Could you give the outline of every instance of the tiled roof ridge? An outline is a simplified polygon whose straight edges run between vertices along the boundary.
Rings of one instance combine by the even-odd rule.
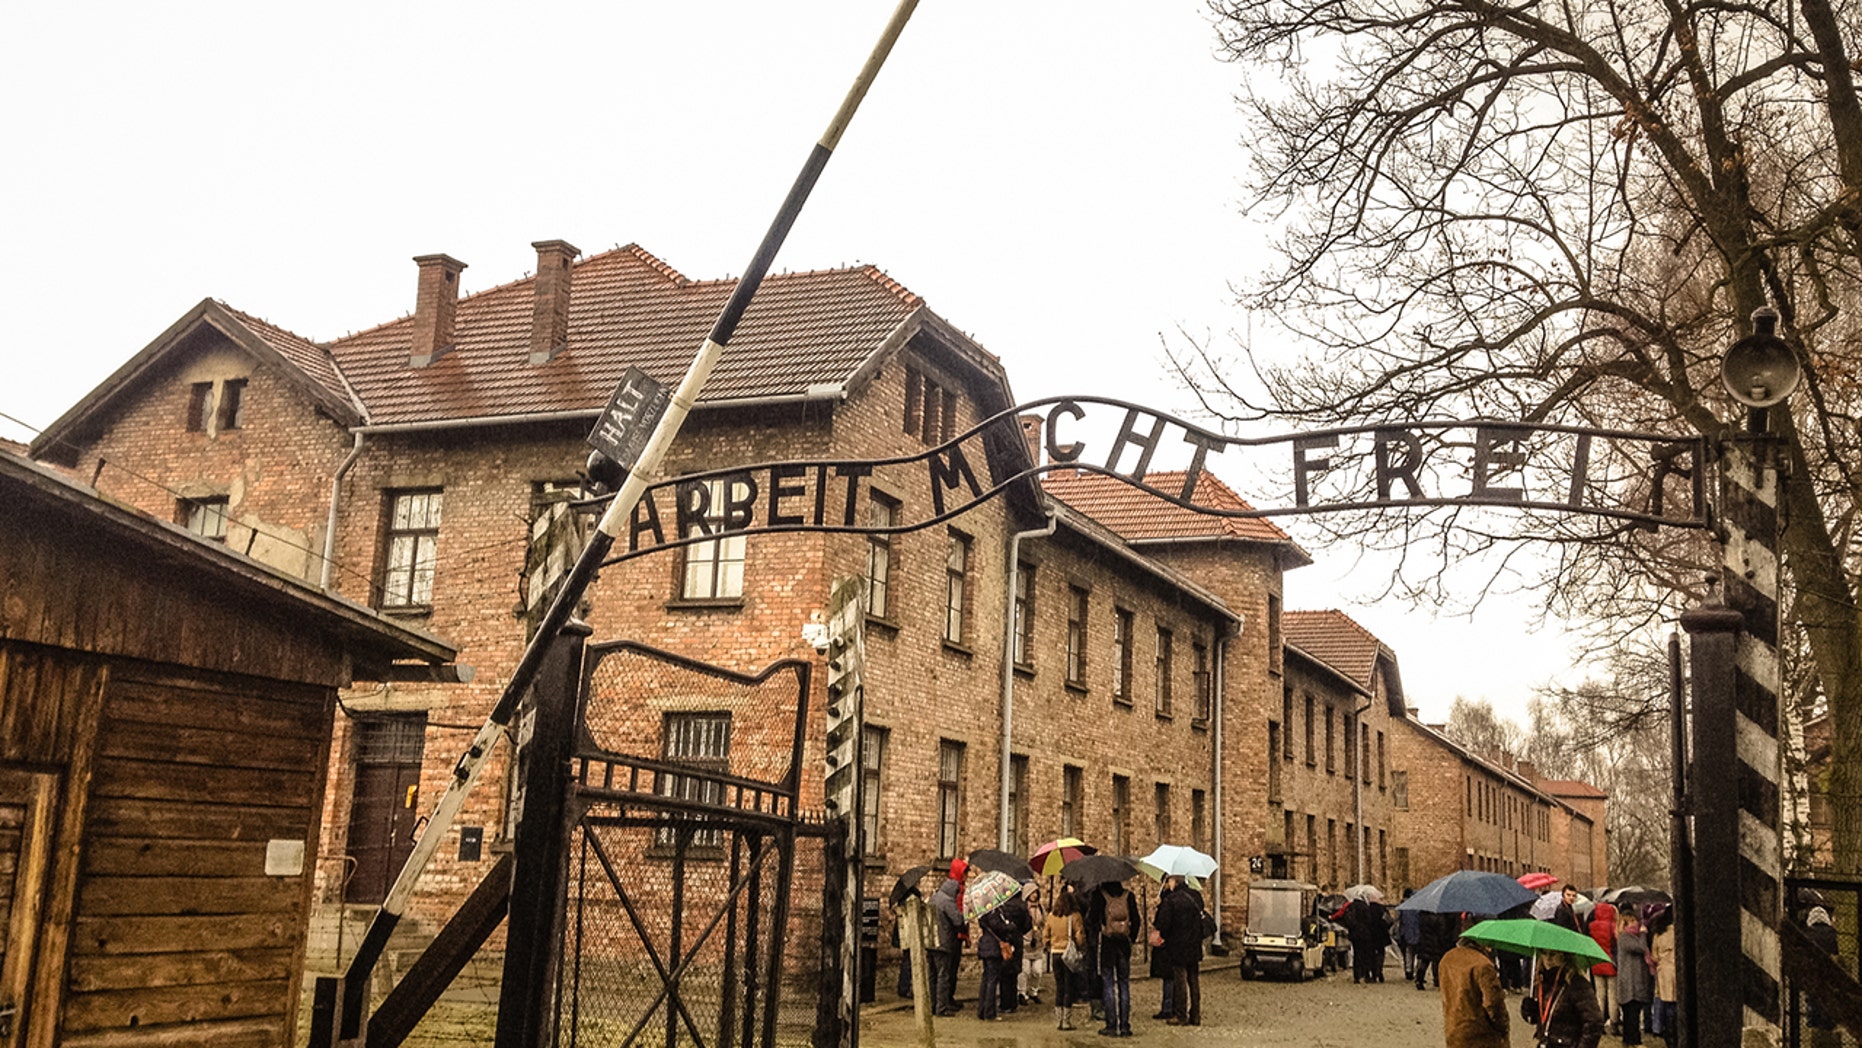
[[[245,322],[266,329],[271,333],[283,335],[328,352],[326,344],[308,336],[298,333],[269,320],[234,306],[222,299],[214,298],[215,303]]]
[[[906,304],[915,308],[926,304],[924,299],[907,288],[900,282],[886,273],[877,266],[869,263],[859,267],[868,277],[898,297]]]
[[[665,276],[677,286],[683,287],[694,283],[669,265],[637,244],[631,244],[580,257],[573,265],[578,269],[597,260],[623,254],[636,257],[651,269]],[[529,272],[516,278],[466,294],[457,300],[458,308],[474,300],[521,285],[534,282],[536,276],[535,272]],[[400,316],[347,334],[330,342],[330,346],[350,341],[411,320],[414,314],[408,311]]]
[[[670,280],[677,286],[684,287],[694,282],[671,265],[636,242],[631,242],[614,251],[600,253],[603,255],[624,252],[632,254],[644,263]],[[587,256],[583,261],[590,261],[601,255]]]

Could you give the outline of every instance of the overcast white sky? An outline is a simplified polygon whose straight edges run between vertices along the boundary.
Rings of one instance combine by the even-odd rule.
[[[416,253],[444,252],[466,261],[465,293],[517,279],[534,266],[533,240],[563,237],[590,253],[635,241],[695,279],[738,274],[892,10],[883,0],[723,0],[692,4],[605,3],[15,4],[0,35],[0,308],[7,320],[0,413],[43,427],[204,296],[217,298],[312,338],[327,339],[405,314],[413,304]],[[1020,400],[1063,393],[1113,395],[1184,414],[1194,406],[1164,371],[1159,339],[1217,337],[1245,325],[1227,287],[1260,266],[1266,242],[1241,211],[1242,119],[1231,98],[1239,71],[1219,61],[1201,0],[925,0],[853,123],[776,263],[779,270],[874,262],[1003,359]],[[1556,638],[1521,635],[1521,614],[1501,607],[1474,624],[1361,601],[1380,581],[1343,551],[1314,550],[1321,563],[1288,576],[1289,608],[1342,607],[1396,649],[1411,702],[1438,717],[1457,693],[1520,710],[1531,688],[1568,665]],[[0,436],[29,440],[30,431],[0,419]]]

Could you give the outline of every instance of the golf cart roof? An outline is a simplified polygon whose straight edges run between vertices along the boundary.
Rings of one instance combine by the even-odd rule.
[[[1249,885],[1250,890],[1259,889],[1301,891],[1317,891],[1316,885],[1289,879],[1276,879],[1270,878],[1251,881]]]

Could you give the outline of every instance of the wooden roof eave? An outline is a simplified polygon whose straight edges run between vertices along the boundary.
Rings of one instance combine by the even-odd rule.
[[[31,494],[55,508],[96,518],[118,539],[139,551],[153,563],[183,563],[214,581],[227,597],[241,597],[269,604],[289,604],[294,614],[307,615],[351,651],[351,661],[372,670],[400,661],[451,663],[458,650],[444,640],[391,621],[372,610],[312,586],[293,576],[191,533],[180,526],[154,518],[104,497],[31,461],[0,454],[0,476],[24,484]]]

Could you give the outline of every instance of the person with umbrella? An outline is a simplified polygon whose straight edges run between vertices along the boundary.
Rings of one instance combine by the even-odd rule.
[[[1076,998],[1075,990],[1079,974],[1072,969],[1084,967],[1085,927],[1070,886],[1065,886],[1056,896],[1045,922],[1045,938],[1056,987],[1055,1007],[1058,1030],[1073,1030],[1073,1005]],[[1075,954],[1074,963],[1068,963],[1067,956],[1070,951]]]
[[[1103,1036],[1130,1037],[1130,965],[1132,942],[1143,930],[1142,913],[1120,880],[1105,881],[1090,893],[1089,928],[1097,928],[1099,935],[1099,964],[1102,983],[1104,1026],[1099,1032]]]
[[[1439,972],[1443,1001],[1445,1048],[1506,1048],[1509,1044],[1509,1025],[1504,990],[1500,984],[1492,952],[1481,943],[1464,937],[1440,959]],[[1464,917],[1462,931],[1467,931],[1471,921]]]
[[[932,967],[933,1012],[937,1017],[948,1017],[956,1014],[955,993],[956,977],[967,931],[967,922],[963,916],[961,899],[963,880],[967,873],[967,863],[961,858],[952,860],[947,878],[933,894],[931,904],[937,915],[938,939],[935,948],[928,952]]]
[[[1172,1014],[1166,1021],[1171,1025],[1201,1026],[1200,963],[1203,953],[1203,926],[1204,902],[1201,893],[1187,884],[1184,877],[1175,875],[1165,878],[1166,889],[1159,906],[1155,927],[1162,937],[1161,953],[1171,969]]]
[[[1521,1002],[1522,1018],[1535,1024],[1535,1041],[1550,1048],[1596,1048],[1604,1031],[1604,1017],[1591,984],[1573,954],[1555,950],[1542,950],[1538,952],[1537,976],[1533,989]]]
[[[1640,1045],[1645,1011],[1653,999],[1652,979],[1648,965],[1648,948],[1644,929],[1633,911],[1622,913],[1618,919],[1614,942],[1616,972],[1615,989],[1619,1009],[1620,1035],[1625,1045]]]

